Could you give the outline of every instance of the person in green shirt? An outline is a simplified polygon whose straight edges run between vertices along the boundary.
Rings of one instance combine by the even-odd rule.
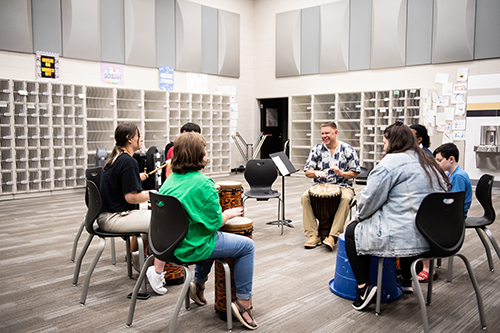
[[[194,132],[186,132],[177,137],[174,143],[175,153],[171,162],[172,173],[167,179],[159,190],[159,194],[174,196],[182,203],[189,217],[189,229],[186,236],[180,243],[173,254],[181,261],[186,262],[205,261],[195,267],[194,282],[190,287],[190,297],[199,305],[207,304],[204,294],[205,284],[212,266],[214,259],[227,257],[234,258],[234,276],[237,300],[232,303],[232,311],[244,326],[250,329],[256,329],[257,325],[252,316],[252,291],[255,247],[252,239],[240,235],[218,231],[228,220],[242,214],[242,207],[228,209],[222,212],[217,191],[213,180],[204,175],[201,171],[207,164],[206,141],[201,134]]]

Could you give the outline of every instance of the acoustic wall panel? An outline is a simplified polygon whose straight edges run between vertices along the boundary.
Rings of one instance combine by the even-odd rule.
[[[302,75],[307,74],[319,74],[319,60],[320,38],[320,6],[313,7],[302,9],[301,14],[301,72]]]
[[[101,46],[100,23],[100,0],[94,0],[80,1],[78,0],[61,1],[62,17],[62,31],[63,49],[62,56],[72,58],[96,61],[101,61]]]
[[[33,35],[33,45],[34,51],[44,51],[62,54],[62,46],[61,13],[61,5],[60,0],[47,0],[43,1],[32,1]]]
[[[476,14],[475,39],[474,59],[496,58],[500,57],[500,1],[496,0],[482,0],[477,1]]]
[[[156,17],[155,8],[155,0],[125,0],[125,64],[150,67],[156,67],[156,26],[155,21]]]
[[[0,50],[33,53],[32,21],[32,17],[31,0],[1,0],[0,21]]]
[[[101,13],[100,17],[101,27],[101,61],[113,63],[125,63],[125,43],[124,20],[124,0],[107,0],[103,1],[100,1],[100,7]]]
[[[175,0],[156,0],[156,39],[157,61],[157,66],[167,66],[175,68]]]
[[[476,0],[434,0],[434,7],[433,43],[432,54],[432,63],[441,63],[463,61],[468,61],[473,59],[474,51],[475,6]]]
[[[408,0],[407,19],[406,53],[406,66],[415,65],[430,64],[431,62],[432,50],[432,37],[433,15],[433,0]]]
[[[326,4],[320,6],[320,17],[321,29],[320,38],[319,69],[320,73],[344,72],[348,70],[349,42],[349,0],[343,0],[332,3]]]
[[[405,65],[406,35],[407,0],[372,0],[372,29],[371,52],[371,69],[378,68],[397,67]]]
[[[350,39],[349,62],[349,70],[362,70],[370,68],[371,31],[372,11],[372,0],[351,0],[350,15]]]
[[[218,25],[218,39],[219,43],[218,48],[218,74],[223,76],[238,77],[240,76],[240,18],[239,14],[234,13],[218,9],[219,16]]]
[[[183,0],[177,0],[176,5],[176,70],[200,73],[202,72],[202,63],[201,56],[202,52],[201,48],[202,44],[201,40],[202,36],[201,31],[201,5],[199,4]]]
[[[301,31],[301,10],[294,10],[287,12],[276,14],[276,77],[283,77],[300,75]]]
[[[208,74],[218,74],[218,58],[217,60],[218,52],[218,11],[217,9],[205,6],[202,6],[202,72]]]

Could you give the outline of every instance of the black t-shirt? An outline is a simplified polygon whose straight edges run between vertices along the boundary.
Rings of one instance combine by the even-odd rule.
[[[103,203],[103,211],[112,213],[125,211],[139,209],[139,204],[129,204],[125,199],[125,194],[136,191],[142,191],[142,183],[140,179],[138,163],[133,157],[126,153],[121,153],[117,158],[112,166],[102,174],[100,184],[100,191]]]

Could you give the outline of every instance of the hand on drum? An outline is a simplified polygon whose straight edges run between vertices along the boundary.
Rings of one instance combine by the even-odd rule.
[[[327,177],[327,173],[323,171],[315,171],[315,177],[318,178],[323,178]]]
[[[231,208],[226,210],[222,213],[223,219],[222,227],[229,219],[239,216],[241,216],[243,212],[243,207],[238,207],[234,208]]]
[[[342,171],[337,167],[335,166],[331,168],[335,173],[336,175],[343,176],[343,171]]]

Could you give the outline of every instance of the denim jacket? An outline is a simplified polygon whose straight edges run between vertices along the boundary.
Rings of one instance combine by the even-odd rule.
[[[362,191],[355,219],[360,222],[355,228],[355,239],[357,254],[362,255],[374,255],[384,257],[408,257],[417,255],[429,250],[428,243],[420,232],[416,229],[415,219],[418,209],[425,196],[433,192],[445,192],[439,184],[440,181],[444,186],[444,181],[440,176],[439,183],[431,169],[429,170],[433,180],[429,183],[429,178],[420,164],[417,155],[414,151],[407,151],[403,153],[395,153],[387,154],[371,172],[368,178],[367,185]]]

